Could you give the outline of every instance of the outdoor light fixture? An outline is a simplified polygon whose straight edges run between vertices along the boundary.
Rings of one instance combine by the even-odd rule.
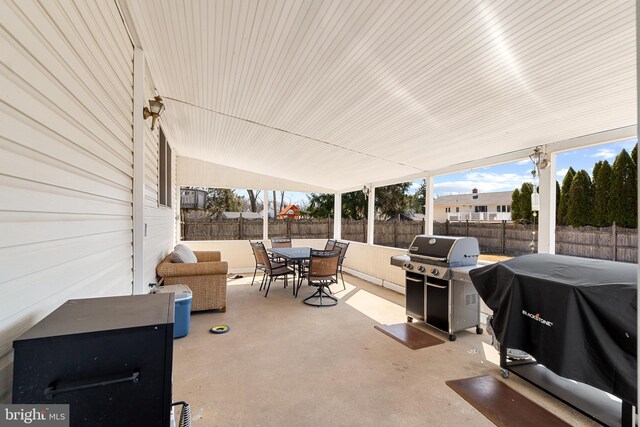
[[[362,191],[366,199],[367,197],[368,199],[370,192],[370,188],[369,188],[365,185],[364,184]]]
[[[144,107],[143,112],[143,116],[145,120],[149,117],[152,117],[152,121],[151,130],[153,131],[155,126],[156,120],[160,118],[161,113],[164,111],[165,107],[162,100],[161,96],[155,96],[154,100],[149,100],[149,107]]]
[[[532,183],[531,206],[534,228],[532,231],[532,240],[529,246],[533,254],[536,248],[536,233],[535,226],[538,213],[540,209],[540,199],[538,191],[537,180],[540,176],[540,170],[546,169],[550,165],[550,161],[540,146],[534,148],[533,152],[529,157],[535,168],[531,171],[532,177]]]
[[[539,146],[535,147],[533,153],[529,157],[533,163],[536,168],[537,173],[539,176],[539,171],[545,169],[550,165],[550,161],[547,156],[543,151],[542,153],[542,148]]]

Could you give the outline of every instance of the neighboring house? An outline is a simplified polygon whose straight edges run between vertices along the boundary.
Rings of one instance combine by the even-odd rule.
[[[180,209],[205,209],[206,203],[207,191],[198,189],[180,189]]]
[[[300,209],[294,204],[292,204],[287,206],[280,211],[277,216],[278,219],[300,219]]]
[[[261,213],[253,212],[230,212],[227,211],[218,213],[218,219],[239,219],[241,214],[243,219],[252,220],[259,220],[263,219]]]
[[[476,221],[492,221],[511,220],[511,209],[512,191],[484,193],[479,193],[477,189],[473,189],[471,194],[448,195],[439,197],[434,199],[434,220],[438,222],[451,221],[463,221],[467,220]]]

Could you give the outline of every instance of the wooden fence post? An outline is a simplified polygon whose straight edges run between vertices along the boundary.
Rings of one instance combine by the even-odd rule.
[[[469,235],[469,221],[467,218],[466,223],[466,237],[470,236]]]
[[[612,260],[615,261],[617,260],[617,226],[615,222],[613,222],[612,229]]]
[[[291,220],[288,216],[285,220],[286,224],[286,237],[290,239],[291,239]]]
[[[240,213],[239,218],[238,224],[239,236],[238,240],[243,240],[243,220],[242,213]]]
[[[393,247],[399,247],[397,246],[398,224],[399,220],[397,219],[395,219],[393,225]]]
[[[449,236],[450,230],[449,232],[449,228],[450,222],[448,218],[445,222],[445,235],[448,236]]]
[[[506,220],[503,220],[502,223],[501,245],[501,254],[503,255],[505,254],[506,246]]]

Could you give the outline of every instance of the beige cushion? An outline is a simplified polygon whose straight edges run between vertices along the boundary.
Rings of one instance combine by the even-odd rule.
[[[197,263],[197,257],[191,249],[184,245],[181,244],[176,246],[171,254],[171,258],[170,258],[173,263]]]

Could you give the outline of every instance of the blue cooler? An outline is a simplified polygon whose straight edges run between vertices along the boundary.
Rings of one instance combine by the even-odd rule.
[[[180,284],[175,285],[168,285],[157,288],[158,293],[175,293],[175,303],[174,338],[178,338],[186,336],[188,334],[190,325],[190,316],[192,301],[192,292],[186,285]]]

